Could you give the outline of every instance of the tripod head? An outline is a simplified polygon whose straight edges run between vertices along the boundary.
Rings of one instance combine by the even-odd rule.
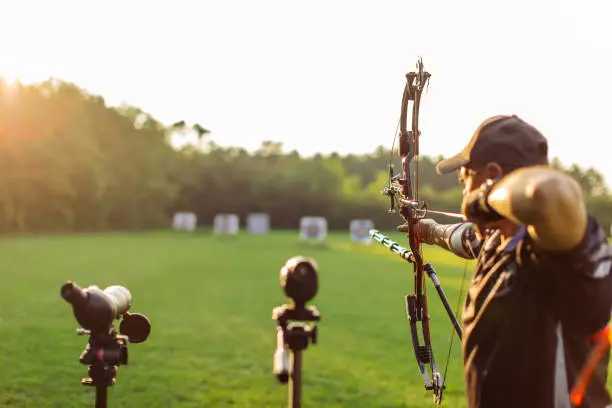
[[[80,357],[81,364],[88,365],[89,377],[81,380],[82,385],[105,387],[115,384],[117,366],[128,364],[128,343],[138,343],[143,342],[148,338],[151,328],[148,318],[141,314],[129,313],[132,303],[131,291],[122,286],[110,286],[103,290],[94,285],[83,289],[73,282],[69,281],[61,287],[61,297],[72,305],[75,318],[82,328],[76,330],[78,335],[89,335],[89,342]],[[113,325],[117,320],[121,320],[118,331]]]
[[[306,306],[306,303],[314,298],[318,290],[318,267],[314,259],[301,256],[297,256],[288,260],[280,271],[280,279],[281,287],[287,296],[292,300],[291,304],[286,304],[273,308],[272,317],[277,323],[276,338],[276,348],[273,361],[273,373],[280,383],[289,383],[290,387],[289,406],[295,408],[299,408],[301,404],[301,371],[302,351],[306,349],[310,343],[316,344],[317,338],[317,324],[320,319],[320,314],[316,306]]]
[[[318,290],[318,267],[314,259],[301,256],[297,256],[288,260],[284,266],[280,269],[280,279],[281,287],[287,296],[292,299],[298,308],[303,308],[306,303],[314,298]]]

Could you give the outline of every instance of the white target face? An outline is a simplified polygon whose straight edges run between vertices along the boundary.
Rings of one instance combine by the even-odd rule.
[[[372,238],[369,233],[370,230],[374,228],[374,222],[368,219],[356,219],[351,221],[350,226],[349,226],[351,238],[353,241],[368,244],[372,243]]]
[[[235,214],[217,214],[214,219],[213,227],[214,229],[214,233],[219,235],[230,234],[234,235],[238,233],[239,229],[239,217]]]
[[[270,222],[269,215],[265,213],[252,213],[247,216],[247,229],[250,234],[255,234],[260,235],[268,233],[270,228]]]
[[[300,238],[306,240],[312,240],[321,241],[325,239],[327,235],[327,220],[323,217],[303,217],[300,221]]]
[[[186,212],[178,212],[174,214],[173,221],[173,228],[178,231],[194,231],[197,226],[197,218],[194,213]]]

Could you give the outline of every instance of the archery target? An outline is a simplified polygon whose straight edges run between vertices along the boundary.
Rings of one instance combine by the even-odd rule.
[[[247,217],[247,229],[250,234],[259,234],[257,235],[266,234],[269,232],[269,223],[270,225],[269,215],[265,213],[250,213]]]
[[[195,214],[190,212],[178,212],[174,214],[173,221],[173,229],[181,231],[194,231],[197,226],[197,218]]]
[[[217,214],[214,219],[213,225],[214,233],[222,235],[225,234],[230,234],[234,235],[238,233],[239,229],[239,217],[235,214]]]
[[[368,231],[374,228],[374,224],[372,220],[368,219],[355,219],[350,222],[349,230],[350,228],[350,235],[353,241],[368,244],[372,243],[372,238]]]
[[[327,220],[323,217],[302,217],[300,221],[300,238],[306,240],[316,240],[321,241],[325,239],[327,235]]]

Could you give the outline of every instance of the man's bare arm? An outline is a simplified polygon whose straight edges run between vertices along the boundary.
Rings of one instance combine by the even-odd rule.
[[[538,166],[518,170],[505,177],[494,187],[489,196],[488,201],[489,205],[501,215],[519,224],[527,225],[529,233],[538,245],[547,250],[554,251],[567,251],[577,246],[584,236],[587,224],[587,212],[581,189],[577,182],[569,176],[561,172],[542,166]]]

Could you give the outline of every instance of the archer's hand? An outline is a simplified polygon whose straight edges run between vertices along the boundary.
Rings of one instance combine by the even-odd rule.
[[[477,189],[466,194],[463,199],[461,211],[468,221],[483,225],[490,224],[503,219],[503,217],[489,205],[488,200],[489,195],[495,186],[495,181],[491,180],[487,180]]]
[[[430,245],[434,245],[434,229],[438,224],[435,220],[431,219],[419,219],[415,224],[414,230],[417,236],[421,242]],[[408,236],[409,230],[409,224],[404,224],[397,227],[397,230],[404,233]]]

